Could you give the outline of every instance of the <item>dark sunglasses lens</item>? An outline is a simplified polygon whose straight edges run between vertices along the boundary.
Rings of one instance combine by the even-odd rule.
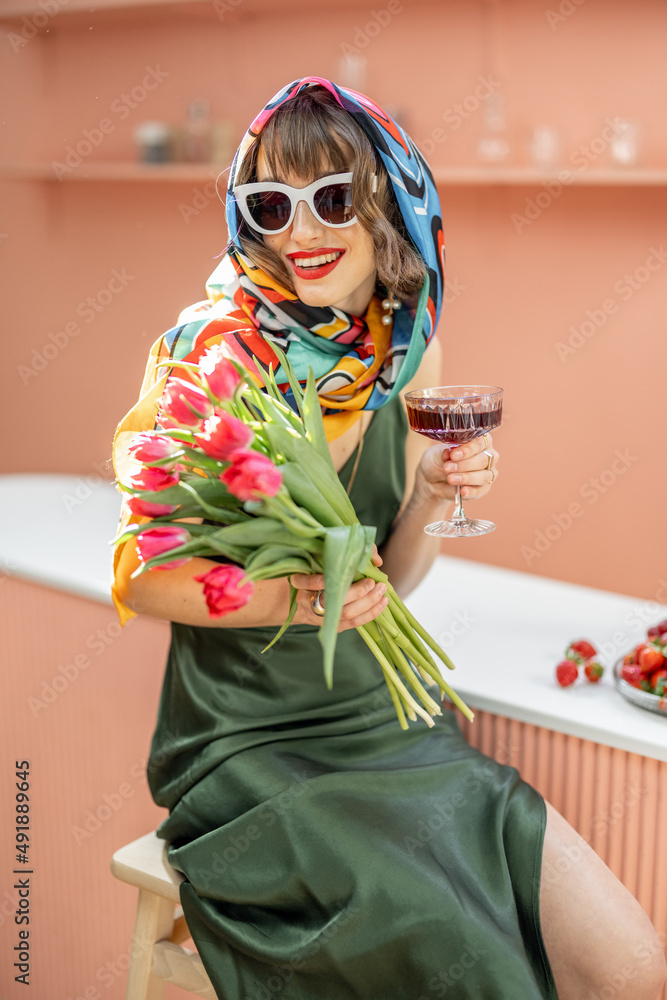
[[[252,218],[261,229],[273,231],[278,230],[287,224],[289,218],[291,206],[290,199],[285,193],[269,191],[249,194],[246,199],[247,207]]]
[[[315,195],[314,200],[318,213],[325,222],[332,225],[339,225],[351,221],[354,216],[354,210],[352,202],[352,191],[350,182],[332,184],[318,190]]]

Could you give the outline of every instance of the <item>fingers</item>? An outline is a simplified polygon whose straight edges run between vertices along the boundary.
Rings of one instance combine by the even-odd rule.
[[[372,621],[387,606],[386,583],[376,583],[367,577],[352,584],[345,597],[338,631],[354,628]],[[324,578],[322,574],[293,574],[289,579],[293,586],[297,588],[298,622],[322,626],[322,616],[316,615],[312,608],[311,600],[319,590],[324,590]],[[322,603],[326,608],[326,590],[322,598]]]
[[[483,436],[451,450],[448,457],[444,454],[443,470],[448,483],[460,486],[462,496],[480,496],[485,494],[498,475],[498,464],[499,456],[493,447],[491,433],[486,433],[486,439],[488,443],[486,449]]]

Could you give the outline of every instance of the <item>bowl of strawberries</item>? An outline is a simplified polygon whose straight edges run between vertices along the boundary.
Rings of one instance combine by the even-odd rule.
[[[622,696],[638,707],[667,716],[667,618],[656,625],[649,628],[645,639],[617,661],[613,672],[615,685]]]

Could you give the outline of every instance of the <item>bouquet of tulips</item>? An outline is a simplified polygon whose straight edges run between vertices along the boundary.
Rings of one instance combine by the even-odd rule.
[[[408,610],[372,559],[376,528],[361,525],[334,468],[328,448],[312,370],[303,391],[282,351],[274,347],[298,408],[296,413],[278,387],[273,369],[265,376],[257,365],[261,389],[242,366],[226,357],[218,344],[207,351],[198,364],[170,361],[168,366],[189,368],[189,380],[170,377],[159,404],[156,429],[135,435],[129,449],[142,468],[119,488],[128,495],[127,504],[134,515],[151,518],[151,522],[129,525],[113,542],[119,545],[134,536],[140,563],[136,573],[179,567],[195,556],[223,555],[228,561],[195,578],[202,585],[210,615],[218,617],[242,607],[253,595],[253,581],[290,576],[294,573],[324,573],[326,600],[320,635],[326,685],[331,690],[336,637],[344,598],[351,583],[366,576],[386,583],[389,603],[375,620],[357,629],[379,662],[402,729],[420,715],[429,726],[442,709],[421,684],[420,677],[430,685],[435,681],[471,722],[474,715],[444,680],[432,652],[453,670],[451,660]],[[291,600],[287,619],[267,648],[291,625],[296,609],[296,590],[290,584]],[[210,523],[181,523],[184,518],[201,518]]]

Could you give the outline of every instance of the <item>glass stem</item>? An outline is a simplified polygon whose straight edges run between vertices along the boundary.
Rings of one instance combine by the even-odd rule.
[[[455,503],[456,507],[451,519],[453,521],[467,522],[467,517],[464,512],[462,502],[461,493],[461,489],[459,485],[456,485]]]

